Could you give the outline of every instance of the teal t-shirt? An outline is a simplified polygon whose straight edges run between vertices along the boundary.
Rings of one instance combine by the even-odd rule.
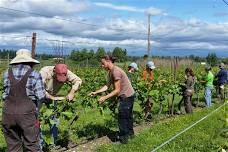
[[[206,86],[212,86],[213,88],[213,84],[214,76],[210,70],[206,76],[206,82],[207,80]]]

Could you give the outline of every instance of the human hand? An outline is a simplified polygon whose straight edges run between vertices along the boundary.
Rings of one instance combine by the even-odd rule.
[[[74,93],[69,93],[66,97],[68,101],[72,101],[74,97]]]
[[[106,97],[104,95],[102,98],[101,96],[98,100],[101,105],[106,99]]]
[[[91,96],[95,96],[96,94],[96,92],[92,92],[87,95]]]
[[[56,101],[60,101],[65,99],[65,97],[53,97],[52,100]]]

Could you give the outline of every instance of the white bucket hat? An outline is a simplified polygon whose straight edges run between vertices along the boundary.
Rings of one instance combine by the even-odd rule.
[[[136,70],[138,70],[138,67],[136,63],[134,62],[130,64],[129,63],[129,67],[131,67],[135,69]]]
[[[25,63],[30,63],[39,64],[40,62],[32,58],[31,53],[32,52],[26,49],[19,49],[16,53],[16,57],[13,59],[12,60],[10,63],[10,64]]]
[[[152,70],[156,68],[153,61],[148,61],[146,65],[148,68],[152,69]]]

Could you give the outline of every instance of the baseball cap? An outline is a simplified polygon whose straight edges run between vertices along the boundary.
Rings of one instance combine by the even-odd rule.
[[[68,70],[67,65],[63,64],[56,64],[54,68],[54,72],[56,76],[57,81],[61,82],[65,82],[67,79],[67,72]]]
[[[220,63],[219,68],[223,68],[221,69],[225,68],[225,64],[224,63]]]
[[[211,71],[211,66],[207,64],[206,66],[205,64],[205,70],[209,71],[210,69]]]
[[[136,70],[138,70],[138,67],[136,63],[134,62],[130,64],[129,63],[129,67],[131,67],[135,69]]]

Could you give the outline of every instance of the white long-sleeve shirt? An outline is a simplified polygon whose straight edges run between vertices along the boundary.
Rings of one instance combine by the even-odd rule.
[[[54,95],[60,90],[64,83],[61,83],[57,81],[54,77],[54,66],[47,66],[43,67],[40,71],[41,76],[45,86],[45,89],[49,94]],[[72,85],[72,89],[76,90],[74,91],[78,90],[82,82],[82,80],[76,75],[69,70],[67,72],[67,82],[70,82]]]

